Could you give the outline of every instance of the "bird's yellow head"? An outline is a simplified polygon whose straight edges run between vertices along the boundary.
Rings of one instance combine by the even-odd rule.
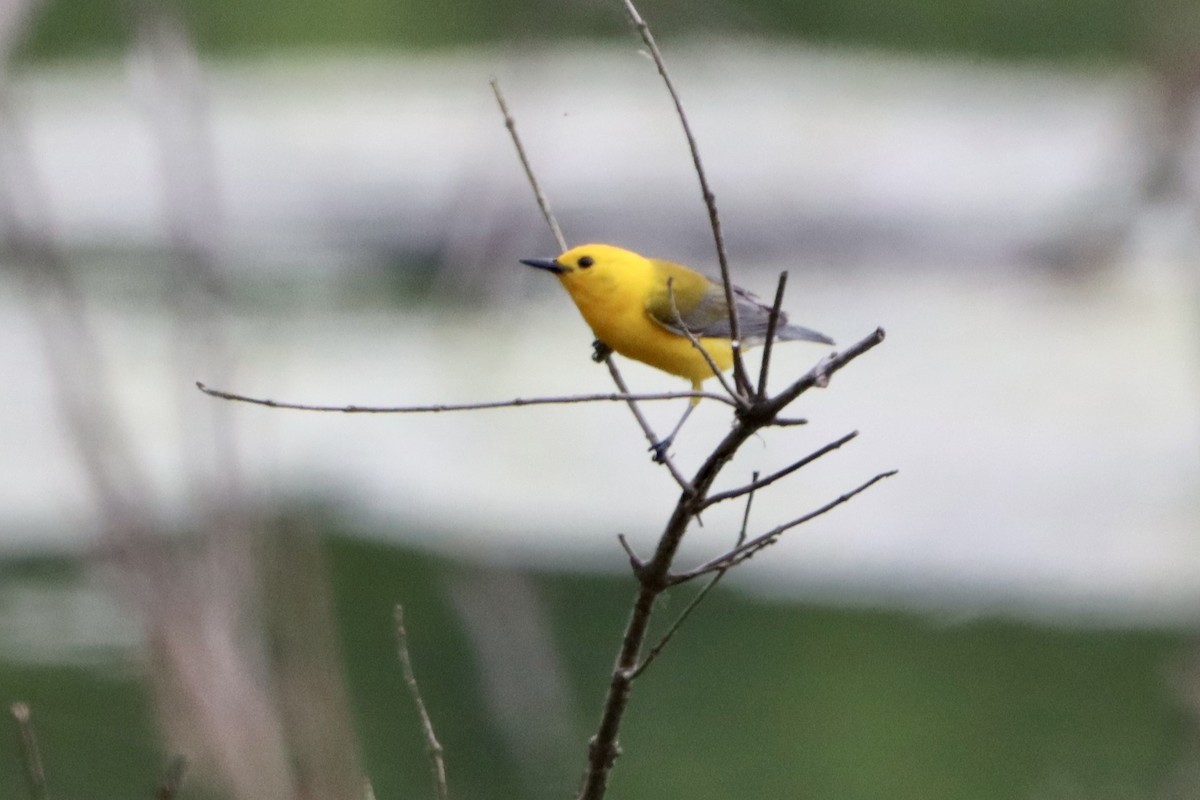
[[[577,298],[580,294],[601,294],[614,291],[617,287],[632,284],[636,285],[649,278],[653,271],[652,263],[637,253],[614,246],[603,244],[586,244],[569,249],[554,259],[523,259],[521,263],[555,273],[568,291]]]

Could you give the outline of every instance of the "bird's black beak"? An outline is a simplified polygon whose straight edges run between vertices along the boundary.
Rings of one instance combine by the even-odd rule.
[[[567,271],[565,267],[558,263],[556,259],[521,259],[521,263],[533,267],[549,271],[556,274],[561,274]]]

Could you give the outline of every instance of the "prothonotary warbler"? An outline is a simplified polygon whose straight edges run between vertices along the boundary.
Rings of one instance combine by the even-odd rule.
[[[623,355],[690,380],[694,391],[699,391],[703,381],[715,375],[709,363],[688,338],[689,331],[723,372],[732,366],[731,329],[724,290],[720,284],[683,265],[642,255],[608,244],[586,244],[570,249],[553,259],[523,259],[521,263],[555,273],[600,343]],[[764,343],[771,309],[753,295],[739,287],[733,287],[742,348]],[[832,339],[815,331],[787,323],[786,315],[780,314],[775,331],[775,340],[800,340],[833,345]],[[654,447],[657,460],[662,460],[669,445],[699,398],[694,398],[672,434]]]

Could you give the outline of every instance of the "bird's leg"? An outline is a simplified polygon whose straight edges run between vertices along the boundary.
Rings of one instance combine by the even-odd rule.
[[[597,363],[603,363],[613,352],[612,348],[597,338],[593,343],[593,349],[592,360]]]
[[[667,452],[673,441],[687,419],[696,405],[695,400],[687,406],[684,413],[672,431],[666,438],[651,446],[650,449],[654,453],[652,460],[658,463],[663,463],[666,458]]]

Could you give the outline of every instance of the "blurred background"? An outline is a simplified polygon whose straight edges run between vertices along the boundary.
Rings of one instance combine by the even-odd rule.
[[[678,495],[625,408],[602,404],[415,416],[307,414],[220,402],[195,391],[195,382],[285,401],[369,405],[451,403],[611,390],[607,372],[590,361],[591,336],[556,282],[517,263],[558,249],[536,208],[487,82],[500,80],[533,163],[570,242],[607,241],[716,272],[708,222],[671,102],[618,2],[230,2],[3,0],[0,12],[0,684],[4,702],[29,702],[54,798],[151,796],[175,755],[189,759],[183,798],[431,797],[421,731],[397,665],[392,606],[405,604],[415,667],[446,754],[454,797],[552,797],[574,793],[634,588],[616,534],[648,553]],[[800,530],[735,572],[705,603],[635,690],[612,788],[615,796],[890,798],[1182,798],[1200,795],[1200,503],[1200,385],[1197,374],[1199,4],[1193,0],[970,0],[646,1],[640,8],[657,35],[688,111],[722,212],[736,282],[769,297],[786,269],[790,317],[847,345],[882,325],[888,341],[797,404],[810,425],[766,432],[726,469],[725,488],[780,467],[854,429],[860,438],[754,498],[751,533],[808,512],[886,468],[901,474]],[[703,403],[674,449],[684,472],[694,469],[729,426],[724,408]],[[691,532],[683,559],[705,560],[730,546],[743,512],[731,505]],[[800,343],[774,351],[772,374],[779,387],[827,353]],[[26,796],[15,724],[0,772],[4,796]],[[622,360],[626,380],[638,391],[682,389],[679,381]],[[673,403],[643,407],[664,432],[681,410]],[[683,590],[662,606],[662,626],[687,603]]]

